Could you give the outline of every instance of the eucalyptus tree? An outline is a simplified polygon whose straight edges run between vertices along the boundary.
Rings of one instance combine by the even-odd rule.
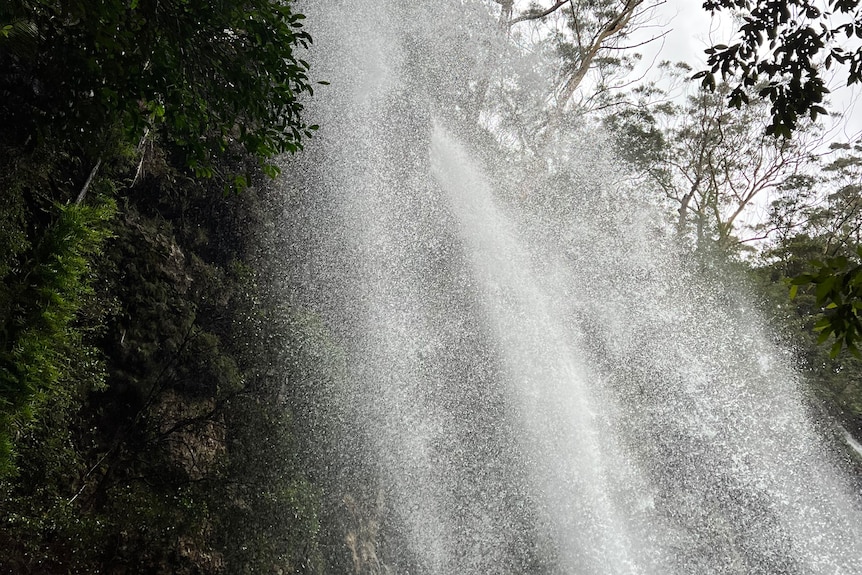
[[[815,260],[839,255],[854,256],[856,247],[862,244],[862,158],[859,154],[862,146],[836,142],[830,145],[830,151],[821,158],[821,165],[816,171],[812,170],[788,179],[779,188],[779,193],[770,205],[768,219],[760,226],[770,238],[767,254],[802,237],[815,239],[818,247],[811,255]]]
[[[623,49],[621,42],[625,41],[636,27],[643,23],[645,16],[661,2],[648,2],[644,0],[589,0],[577,2],[570,0],[556,0],[551,6],[544,8],[537,4],[532,4],[524,11],[516,15],[511,13],[511,7],[504,25],[510,28],[522,22],[544,20],[554,14],[561,16],[554,25],[552,34],[561,63],[555,92],[552,96],[552,103],[557,110],[563,110],[593,67],[600,64],[602,56],[610,51]],[[502,16],[507,16],[505,8]]]
[[[831,193],[827,196],[826,208],[832,217],[822,218],[825,222],[828,240],[826,248],[826,253],[852,246],[862,245],[862,143],[840,143],[836,142],[831,145],[832,151],[838,155],[824,167],[823,173],[829,181]]]
[[[493,0],[500,8],[498,25],[518,52],[528,60],[533,52],[549,56],[555,68],[538,70],[542,92],[540,96],[541,108],[533,111],[531,118],[525,118],[521,100],[510,94],[504,102],[503,116],[512,110],[526,126],[531,135],[524,143],[539,155],[543,154],[549,142],[565,122],[566,114],[574,110],[581,112],[606,101],[612,86],[632,69],[637,46],[630,44],[633,34],[655,19],[654,9],[665,0],[555,0],[543,3],[531,2],[524,9],[512,0]],[[487,81],[479,91],[484,91],[488,86]]]

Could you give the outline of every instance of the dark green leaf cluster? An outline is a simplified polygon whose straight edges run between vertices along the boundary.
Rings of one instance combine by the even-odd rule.
[[[827,71],[834,63],[847,66],[847,84],[859,82],[862,77],[862,50],[845,50],[839,43],[842,39],[862,38],[862,12],[858,12],[858,0],[829,0],[825,4],[811,0],[705,0],[704,7],[711,12],[736,9],[743,11],[743,23],[740,28],[740,40],[732,45],[715,45],[707,50],[709,70],[699,72],[694,78],[701,78],[704,88],[714,88],[716,84],[714,75],[719,72],[724,79],[738,75],[739,83],[729,95],[731,104],[738,107],[748,101],[747,90],[759,85],[758,96],[771,102],[772,122],[768,128],[768,133],[788,138],[802,117],[810,116],[812,120],[827,112],[823,104],[825,95],[829,93],[823,78],[822,65]],[[832,24],[832,16],[841,16],[848,22]]]
[[[862,265],[857,261],[842,255],[821,260],[811,260],[814,272],[800,274],[791,280],[790,297],[795,298],[801,285],[813,290],[816,300],[816,305],[822,308],[824,314],[813,327],[819,333],[817,344],[825,343],[832,335],[835,339],[831,349],[830,356],[835,358],[844,346],[855,355],[859,355],[857,343],[862,337],[862,288]],[[858,247],[856,255],[862,259],[862,247]]]
[[[820,410],[824,410],[832,414],[855,436],[862,432],[862,362],[845,348],[835,353],[834,345],[825,347],[817,341],[824,336],[812,330],[816,324],[823,321],[823,304],[818,304],[814,290],[800,284],[796,297],[788,301],[788,283],[811,268],[808,262],[815,257],[822,257],[824,239],[801,234],[782,240],[769,254],[775,260],[754,268],[752,272],[762,298],[763,312],[769,320],[775,338],[792,351],[796,369],[805,379],[806,385],[804,389]]]
[[[302,15],[293,12],[289,3],[270,0],[157,0],[112,0],[98,1],[16,0],[0,8],[0,25],[4,25],[0,46],[0,116],[12,121],[16,130],[15,141],[23,146],[49,136],[82,148],[95,158],[111,152],[105,128],[119,123],[130,141],[137,142],[147,130],[156,130],[184,151],[186,162],[198,175],[210,176],[217,167],[215,161],[234,141],[261,161],[283,152],[296,151],[313,128],[302,123],[300,96],[312,91],[307,75],[308,65],[293,53],[312,41],[303,28]]]

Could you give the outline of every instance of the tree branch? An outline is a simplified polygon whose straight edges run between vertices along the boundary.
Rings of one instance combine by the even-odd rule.
[[[84,185],[78,195],[75,201],[75,205],[80,205],[83,201],[90,185],[100,167],[102,160],[99,158],[90,173]]]
[[[523,14],[508,21],[508,28],[516,24],[524,21],[541,19],[549,15],[557,10],[567,3],[568,3],[572,0],[556,0],[553,6],[541,12]]]

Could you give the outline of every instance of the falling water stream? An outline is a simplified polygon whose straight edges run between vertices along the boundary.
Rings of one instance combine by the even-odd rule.
[[[862,508],[858,491],[841,465],[841,456],[812,422],[785,352],[775,346],[758,313],[720,265],[696,261],[665,232],[654,191],[632,185],[603,144],[602,135],[577,127],[561,137],[552,166],[543,171],[505,159],[514,156],[477,126],[472,108],[481,78],[493,78],[501,41],[485,3],[465,0],[334,0],[303,5],[315,43],[312,66],[331,85],[319,88],[307,113],[322,127],[301,158],[285,165],[284,191],[289,203],[277,250],[283,264],[284,298],[318,317],[345,360],[339,383],[310,390],[315,406],[341,430],[333,445],[343,461],[362,460],[374,477],[385,512],[386,549],[378,549],[379,572],[429,574],[695,574],[862,573]]]

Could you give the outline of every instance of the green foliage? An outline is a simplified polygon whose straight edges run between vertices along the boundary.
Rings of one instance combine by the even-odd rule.
[[[14,123],[18,143],[54,137],[97,157],[113,152],[107,132],[114,123],[121,125],[127,140],[136,143],[148,129],[158,131],[184,151],[187,165],[199,176],[212,176],[219,169],[215,161],[234,142],[262,161],[280,153],[296,151],[314,127],[302,123],[300,96],[313,90],[307,76],[308,64],[293,53],[295,49],[307,47],[312,39],[303,29],[303,16],[292,11],[290,3],[266,0],[208,2],[200,0],[108,0],[101,2],[42,0],[17,0],[0,8],[0,21],[17,23],[0,38],[0,95],[0,116]]]
[[[666,135],[659,126],[656,118],[652,111],[639,107],[629,107],[617,113],[611,114],[604,119],[604,123],[612,135],[621,159],[629,163],[639,171],[647,171],[663,182],[663,187],[670,185],[668,181],[670,176],[662,166],[669,146]]]
[[[794,298],[788,298],[788,284],[795,278],[810,271],[809,261],[816,256],[822,257],[824,242],[822,238],[800,234],[787,237],[765,254],[766,260],[752,270],[763,297],[763,311],[768,319],[777,340],[792,350],[797,370],[806,378],[806,388],[819,406],[832,414],[855,435],[862,431],[862,361],[842,346],[840,351],[834,352],[835,341],[830,347],[817,343],[823,336],[814,330],[815,325],[824,320],[824,306],[818,303],[814,284],[799,285]]]
[[[68,398],[55,393],[45,399],[44,408],[16,441],[20,464],[17,475],[0,481],[0,514],[14,520],[0,525],[0,572],[26,572],[33,565],[44,572],[87,573],[122,568],[138,572],[208,573],[323,572],[318,541],[319,489],[310,482],[295,439],[295,423],[285,402],[286,386],[308,362],[295,354],[298,323],[271,322],[273,312],[261,305],[256,273],[249,264],[262,204],[259,173],[243,195],[218,195],[216,181],[204,186],[155,161],[122,201],[122,213],[110,221],[110,233],[95,261],[97,280],[84,297],[91,307],[106,310],[104,315],[90,318],[87,309],[77,311],[78,347],[94,352],[67,367],[62,380],[71,389],[98,376],[105,380],[103,386],[90,386]]]
[[[814,260],[810,262],[815,271],[798,275],[790,281],[790,298],[795,298],[800,286],[805,286],[814,292],[816,305],[822,308],[823,315],[814,326],[814,330],[819,333],[817,344],[824,344],[831,336],[835,338],[829,355],[835,358],[844,346],[854,355],[859,356],[857,343],[862,335],[862,323],[860,319],[862,307],[862,265],[843,255],[821,260]],[[862,247],[858,247],[856,255],[862,259]]]
[[[741,41],[729,46],[717,45],[707,49],[709,70],[700,72],[694,76],[702,79],[703,87],[711,89],[716,85],[714,74],[721,73],[723,79],[736,75],[740,81],[729,95],[729,100],[736,108],[748,102],[747,90],[759,85],[758,97],[771,101],[772,120],[767,133],[788,138],[797,128],[799,121],[809,116],[814,121],[818,115],[828,113],[823,106],[824,98],[828,91],[820,64],[828,71],[835,64],[847,67],[847,84],[862,81],[862,49],[846,50],[841,46],[841,41],[862,37],[862,12],[858,11],[859,0],[828,0],[825,4],[808,0],[774,1],[706,0],[703,7],[710,11],[742,10],[743,22],[740,28]]]
[[[856,355],[860,331],[859,316],[862,276],[859,268],[862,218],[862,204],[859,199],[859,151],[850,145],[832,144],[834,159],[818,174],[801,174],[787,180],[778,188],[779,196],[772,202],[769,219],[760,228],[774,232],[773,246],[764,253],[767,259],[775,259],[784,266],[793,266],[785,271],[792,298],[808,298],[811,317],[816,317],[811,326],[817,333],[816,341],[823,345],[831,340],[831,355],[835,359],[843,348]]]
[[[266,347],[267,331],[253,319],[260,314],[255,275],[249,263],[261,199],[258,188],[263,175],[278,172],[266,159],[298,149],[316,127],[303,124],[301,98],[311,93],[307,64],[295,54],[311,42],[289,1],[112,0],[96,3],[73,0],[17,0],[0,5],[0,256],[0,517],[0,572],[30,573],[161,572],[188,573],[297,572],[298,557],[316,557],[317,494],[295,457],[291,416],[283,406],[281,372],[271,374],[258,366],[285,351]],[[241,197],[222,194],[225,186],[247,190]],[[320,572],[313,560],[302,572]],[[257,463],[266,467],[259,473],[248,472]]]
[[[107,200],[97,206],[68,205],[58,207],[58,218],[43,237],[25,271],[14,278],[15,309],[4,322],[4,345],[0,352],[0,446],[0,476],[14,470],[10,437],[19,432],[31,422],[43,403],[51,401],[52,397],[69,393],[68,387],[60,385],[67,378],[80,354],[89,355],[91,350],[81,346],[80,334],[73,324],[77,313],[90,294],[90,259],[100,251],[108,232],[107,224],[115,210],[114,204]]]
[[[214,502],[217,506],[216,515],[220,518],[218,546],[222,549],[230,572],[238,574],[268,572],[278,568],[291,573],[321,573],[322,558],[314,543],[320,528],[318,520],[319,492],[303,476],[302,467],[287,406],[275,399],[251,394],[239,394],[231,399],[227,423],[233,431],[228,437],[228,465],[226,474],[234,480],[219,486],[219,492]]]

